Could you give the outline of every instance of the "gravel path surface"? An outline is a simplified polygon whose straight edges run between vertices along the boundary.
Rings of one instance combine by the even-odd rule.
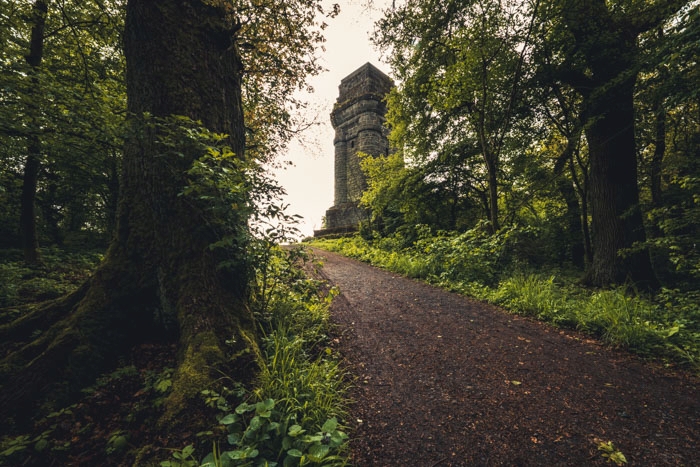
[[[698,378],[645,363],[623,352],[612,350],[585,336],[505,313],[497,308],[324,251],[316,250],[324,264],[319,274],[340,288],[341,294],[334,302],[331,313],[338,328],[337,345],[355,378],[351,421],[352,455],[354,466],[491,466],[615,465],[598,449],[599,443],[611,441],[626,458],[629,465],[650,466],[669,465],[700,466],[700,403]]]

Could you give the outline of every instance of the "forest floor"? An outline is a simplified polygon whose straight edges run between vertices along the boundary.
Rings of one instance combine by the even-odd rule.
[[[622,465],[624,456],[628,466],[698,465],[700,438],[700,402],[698,378],[682,371],[646,362],[625,352],[609,348],[591,338],[571,331],[563,331],[533,320],[509,314],[500,309],[324,251],[316,250],[323,263],[319,274],[341,289],[332,306],[332,316],[337,332],[335,343],[354,378],[350,421],[352,462],[356,466],[411,466],[415,467],[517,465]]]

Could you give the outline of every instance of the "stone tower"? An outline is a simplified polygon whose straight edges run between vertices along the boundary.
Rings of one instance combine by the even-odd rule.
[[[393,86],[393,80],[369,63],[367,63],[340,81],[339,95],[331,115],[331,121],[335,131],[335,172],[334,205],[326,211],[326,222],[323,230],[315,232],[316,236],[356,230],[359,222],[367,215],[357,205],[366,186],[366,180],[360,168],[358,151],[375,156],[389,154],[388,129],[384,126],[386,109],[384,98]]]

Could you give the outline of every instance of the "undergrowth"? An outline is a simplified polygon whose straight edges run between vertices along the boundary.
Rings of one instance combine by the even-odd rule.
[[[250,301],[260,326],[264,360],[255,387],[237,395],[245,400],[234,407],[229,405],[230,399],[210,390],[203,391],[203,397],[220,411],[218,425],[226,430],[226,442],[215,441],[211,452],[199,462],[191,445],[175,453],[172,459],[162,462],[161,467],[296,466],[346,466],[347,435],[342,431],[341,421],[346,415],[346,395],[347,383],[345,374],[329,344],[329,306],[337,290],[325,288],[325,283],[308,278],[299,267],[299,262],[312,261],[304,249],[284,249],[269,245],[270,250],[263,252],[266,257],[265,268],[257,270],[257,279]]]
[[[0,317],[0,324],[6,323],[18,317],[17,310],[7,309],[29,303],[56,298],[77,288],[89,275],[102,258],[102,254],[94,252],[69,253],[57,248],[43,248],[41,252],[42,264],[30,267],[25,264],[20,250],[0,250]]]
[[[105,376],[85,392],[85,400],[36,421],[37,432],[3,437],[0,441],[0,465],[62,465],[74,455],[91,459],[109,459],[109,465],[123,464],[128,459],[158,456],[162,467],[233,466],[346,466],[347,437],[342,423],[346,416],[346,376],[330,343],[329,305],[338,291],[322,282],[308,278],[300,268],[300,264],[313,261],[303,248],[283,249],[268,242],[260,242],[256,255],[258,268],[249,300],[259,324],[263,359],[259,364],[261,371],[253,387],[244,388],[224,376],[221,381],[230,381],[229,387],[207,388],[201,392],[202,405],[219,413],[210,430],[197,433],[198,442],[167,454],[169,459],[146,439],[144,430],[155,421],[165,397],[172,386],[172,368],[168,366],[139,371],[129,364]],[[0,259],[0,297],[9,308],[4,308],[2,318],[7,322],[17,317],[22,305],[75,289],[90,273],[100,259],[99,255],[69,254],[47,249],[43,253],[44,265],[36,270],[22,266],[20,255],[5,251]],[[110,418],[111,432],[94,431],[98,425],[90,420],[93,409],[101,411],[105,419],[107,407],[115,412]],[[112,390],[118,396],[121,388],[137,401],[131,408],[114,401],[103,407]],[[98,451],[70,453],[77,448]]]
[[[577,276],[566,271],[540,266],[536,269],[529,265],[525,246],[530,231],[513,228],[504,230],[495,235],[488,235],[481,227],[461,234],[440,233],[434,236],[426,229],[412,242],[407,242],[398,235],[369,241],[357,236],[328,240],[323,239],[311,241],[314,246],[339,253],[409,277],[422,279],[441,287],[496,304],[514,313],[532,317],[563,328],[574,329],[590,334],[613,346],[625,348],[643,356],[689,367],[700,372],[700,291],[662,290],[653,297],[646,297],[621,287],[608,290],[587,289],[577,284]]]

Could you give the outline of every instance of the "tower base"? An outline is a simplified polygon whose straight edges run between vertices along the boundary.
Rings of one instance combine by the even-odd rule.
[[[357,231],[359,223],[367,218],[368,212],[353,203],[345,203],[329,208],[326,212],[325,221],[325,225],[323,229],[314,231],[314,237],[319,237],[331,235],[351,233]]]

